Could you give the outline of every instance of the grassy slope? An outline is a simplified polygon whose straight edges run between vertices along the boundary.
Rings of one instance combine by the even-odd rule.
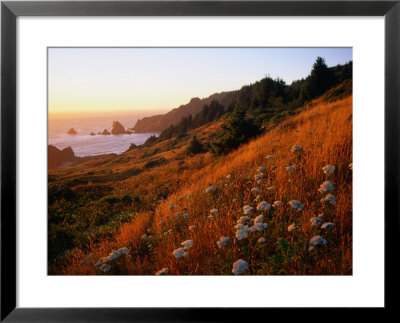
[[[150,212],[136,214],[135,219],[122,225],[112,239],[108,238],[88,245],[85,250],[75,249],[62,261],[60,266],[50,268],[50,273],[65,274],[103,274],[91,264],[79,264],[91,252],[95,261],[107,255],[114,249],[128,246],[129,254],[111,262],[111,269],[107,274],[152,274],[166,266],[171,274],[231,274],[232,263],[240,257],[249,263],[248,274],[352,274],[352,173],[348,166],[352,160],[352,96],[336,102],[327,103],[320,100],[314,101],[299,114],[287,120],[280,126],[219,160],[215,160],[207,154],[184,159],[180,153],[184,148],[185,142],[168,152],[160,152],[171,162],[122,181],[113,182],[114,191],[123,193],[140,191],[144,194],[151,195],[160,187],[169,188],[169,198],[158,205],[154,213]],[[249,205],[256,207],[255,196],[249,189],[256,186],[260,187],[262,198],[271,203],[276,200],[282,201],[285,205],[265,211],[265,221],[270,227],[261,233],[250,233],[249,238],[239,241],[235,238],[235,225],[245,201],[249,201]],[[327,179],[332,181],[337,202],[335,206],[324,206],[319,200],[325,195],[318,192],[319,185]],[[322,213],[324,221],[335,222],[335,227],[330,233],[311,226],[310,218]],[[180,246],[181,241],[192,239],[194,243],[187,258],[177,259],[172,256],[172,251]],[[328,244],[312,252],[308,251],[310,237],[321,234],[328,240]],[[263,165],[267,168],[264,184],[256,185],[254,177],[258,167]],[[291,199],[299,200],[306,206],[301,213],[292,209],[286,204]],[[222,236],[231,237],[231,244],[220,251],[215,242]],[[335,165],[336,169],[333,175],[328,176],[320,169],[327,164]],[[182,213],[182,207],[186,207],[191,216],[187,219],[173,215],[178,211]],[[125,161],[113,166],[114,172],[123,171],[129,163]],[[301,145],[304,150],[302,154],[293,154],[289,149],[294,145]],[[139,152],[134,150],[118,158],[139,158]],[[203,192],[209,183],[218,187],[215,192],[207,194]],[[212,221],[206,218],[214,207],[220,210]],[[293,232],[288,232],[287,228],[293,222],[301,227]],[[284,165],[296,165],[298,169],[290,173],[285,170]],[[116,163],[116,158],[110,158],[102,167],[110,167],[109,163]],[[144,240],[140,237],[148,230],[152,238]],[[267,242],[260,246],[257,241],[262,235]],[[58,171],[58,177],[63,172],[70,172],[71,168]],[[177,205],[173,210],[168,209],[171,202]],[[267,161],[264,156],[274,154],[273,158]],[[189,231],[189,225],[196,225],[196,230]],[[174,231],[165,237],[164,232],[170,229]],[[189,199],[184,196],[185,192],[193,196]],[[277,170],[271,171],[271,166],[277,166]],[[224,178],[231,173],[231,179]],[[266,190],[272,186],[275,190]],[[255,212],[252,217],[261,213]]]

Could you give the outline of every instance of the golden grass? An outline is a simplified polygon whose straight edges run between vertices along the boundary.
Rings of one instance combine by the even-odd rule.
[[[347,275],[352,273],[352,173],[348,166],[352,161],[352,96],[330,104],[318,99],[306,107],[302,113],[290,118],[279,126],[217,161],[208,154],[196,156],[165,165],[115,184],[115,191],[153,194],[158,185],[168,183],[173,193],[166,201],[159,204],[153,214],[147,213],[138,214],[133,221],[122,225],[113,238],[91,245],[84,251],[76,249],[69,254],[53,273],[82,275],[103,274],[91,264],[79,264],[92,252],[95,262],[113,249],[128,247],[130,253],[112,262],[109,274],[153,274],[164,267],[168,268],[170,274],[181,275],[230,275],[233,262],[241,258],[249,263],[247,274],[332,275]],[[271,204],[278,199],[284,203],[282,207],[272,208],[264,214],[269,227],[262,232],[250,233],[248,238],[240,241],[236,240],[234,226],[241,215],[245,200],[255,208],[257,204],[254,200],[255,196],[249,189],[258,186],[261,190],[260,195]],[[319,200],[326,195],[318,192],[319,185],[327,179],[332,181],[337,202],[335,206],[324,206]],[[310,226],[310,218],[324,213],[323,221],[336,223],[334,229],[329,232]],[[172,251],[180,247],[180,243],[188,238],[194,241],[188,257],[179,259],[172,256]],[[312,252],[308,252],[309,240],[315,235],[320,235],[328,240],[328,244]],[[257,186],[254,177],[259,166],[266,166],[265,183]],[[292,199],[299,200],[306,206],[302,212],[294,211],[286,203]],[[221,236],[231,237],[231,244],[219,250],[216,242]],[[335,173],[327,177],[321,169],[328,163],[336,167]],[[184,206],[190,214],[190,218],[176,217],[175,212],[183,213]],[[291,153],[292,145],[303,146],[303,153]],[[211,220],[207,218],[212,208],[219,209],[218,214]],[[212,193],[203,193],[210,183],[218,188]],[[287,226],[293,223],[299,225],[299,229],[288,233]],[[276,243],[283,239],[291,244],[286,249]],[[288,165],[295,165],[298,169],[290,173],[284,168]],[[261,236],[267,241],[261,245],[256,242]],[[151,239],[140,239],[148,231]],[[265,156],[271,154],[275,157],[266,161]],[[196,225],[196,230],[189,231],[190,225]],[[177,206],[170,211],[169,204],[173,203]],[[189,199],[184,196],[185,192],[193,196]],[[226,179],[226,174],[232,174],[231,180]],[[174,230],[168,235],[163,235],[169,229]],[[253,218],[261,212],[254,211]],[[277,166],[276,170],[271,171],[271,166]],[[266,190],[273,185],[274,190]]]

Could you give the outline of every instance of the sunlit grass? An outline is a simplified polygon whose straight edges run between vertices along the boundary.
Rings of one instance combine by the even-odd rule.
[[[66,256],[62,262],[51,268],[50,273],[80,275],[115,274],[224,275],[239,274],[262,275],[315,275],[348,275],[352,273],[352,96],[330,104],[318,99],[306,107],[302,113],[290,118],[266,134],[241,147],[223,158],[215,159],[209,153],[186,158],[178,162],[175,158],[184,146],[162,154],[170,163],[121,181],[111,183],[116,194],[134,193],[158,199],[150,204],[157,206],[150,212],[137,213],[131,221],[122,224],[112,237],[89,243],[85,248],[75,249]],[[106,263],[109,267],[95,267],[95,263],[119,248],[127,248],[128,252]],[[91,254],[94,263],[83,262]],[[127,156],[135,158],[135,152],[128,152]],[[121,171],[128,166],[121,162]]]

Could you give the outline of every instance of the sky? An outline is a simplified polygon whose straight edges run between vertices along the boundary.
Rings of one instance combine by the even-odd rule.
[[[214,93],[239,89],[244,85],[253,83],[268,75],[273,78],[281,78],[288,84],[295,80],[307,77],[317,57],[322,56],[329,67],[352,61],[352,48],[48,48],[48,107],[50,113],[81,113],[127,111],[167,111],[187,103],[194,97],[204,98]]]

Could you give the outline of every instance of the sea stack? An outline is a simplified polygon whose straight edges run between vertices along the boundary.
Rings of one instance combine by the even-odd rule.
[[[74,128],[71,128],[67,133],[67,134],[72,135],[77,135],[77,133]]]
[[[114,135],[124,134],[125,132],[125,130],[122,124],[117,121],[113,121],[112,128],[111,134],[112,133]]]
[[[115,135],[128,134],[132,134],[132,131],[125,130],[125,129],[121,123],[117,121],[113,121],[112,130],[111,129],[111,134]]]
[[[110,133],[107,129],[104,129],[103,133],[102,131],[102,135],[110,135]]]

